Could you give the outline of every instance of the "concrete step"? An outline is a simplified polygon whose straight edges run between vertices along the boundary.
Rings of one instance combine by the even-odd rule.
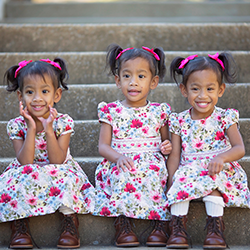
[[[74,120],[87,120],[98,119],[97,112],[97,104],[102,101],[109,102],[124,99],[122,93],[115,84],[73,84],[69,86],[69,90],[64,92],[62,99],[56,106],[57,110],[62,113],[67,113],[71,115]],[[227,84],[225,93],[222,98],[219,99],[218,106],[225,108],[231,107],[240,111],[240,118],[249,118],[250,112],[250,101],[249,97],[250,89],[250,83],[238,83],[233,85]],[[176,84],[172,83],[160,83],[156,89],[150,92],[148,100],[161,103],[165,102],[169,103],[173,112],[180,112],[190,107],[186,99],[181,94]],[[19,115],[19,107],[16,93],[10,93],[6,91],[5,86],[0,86],[0,105],[5,112],[0,112],[0,120],[7,121]]]
[[[3,80],[3,76],[7,69],[23,60],[38,60],[42,58],[48,58],[53,59],[58,56],[63,58],[67,62],[70,78],[68,82],[70,84],[91,84],[110,83],[114,82],[114,76],[108,76],[107,72],[105,72],[105,62],[106,52],[35,52],[37,53],[29,52],[12,53],[6,52],[0,52],[0,65],[3,67],[0,67],[0,76]],[[238,83],[248,83],[250,78],[250,73],[249,69],[250,61],[250,50],[248,51],[231,51],[232,54],[237,64],[238,68]],[[165,51],[167,72],[166,76],[163,80],[163,82],[168,83],[173,82],[170,78],[169,70],[169,66],[174,57],[179,56],[187,57],[192,54],[197,54],[203,56],[207,56],[208,53],[213,54],[218,51],[209,51]],[[249,32],[249,42],[248,46],[250,46],[250,29]],[[148,43],[141,44],[151,47]],[[111,43],[107,43],[105,47],[109,45]],[[130,43],[129,47],[132,45]],[[0,32],[1,35],[1,29]]]
[[[51,3],[37,4],[30,2],[16,2],[8,1],[5,6],[5,16],[14,18],[23,17],[86,17],[128,17],[173,17],[179,16],[186,17],[194,16],[198,17],[209,16],[216,18],[218,16],[248,16],[250,12],[250,2],[242,2],[234,1],[230,2],[226,1],[213,1],[195,2],[179,1],[145,2],[131,2],[127,1],[117,2],[105,2],[61,3]]]
[[[180,24],[172,23],[149,23],[151,22],[120,24],[108,24],[104,23],[100,24],[36,24],[34,19],[32,24],[0,24],[0,31],[1,36],[0,43],[0,51],[5,52],[46,52],[51,51],[55,52],[72,51],[105,51],[108,45],[112,43],[117,43],[123,47],[138,47],[142,46],[154,47],[161,46],[166,51],[187,51],[236,50],[244,50],[248,51],[250,47],[250,23],[184,23]]]
[[[103,158],[99,156],[100,157],[74,157],[74,158],[79,164],[87,175],[90,181],[94,186],[95,184],[95,172],[96,168],[98,165],[103,159]],[[250,156],[246,156],[244,157],[238,161],[245,171],[248,177],[248,181],[250,184]],[[0,156],[0,173],[2,173],[9,164],[10,164],[14,157],[10,158],[1,158]]]
[[[100,125],[97,120],[87,120],[83,121],[77,120],[75,123],[75,135],[71,137],[71,142],[70,146],[72,155],[76,157],[94,157],[99,156],[98,149],[98,145]],[[14,157],[15,155],[13,147],[11,142],[8,138],[8,136],[6,132],[6,128],[7,122],[3,121],[0,121],[0,157]],[[244,119],[240,119],[239,123],[240,125],[240,131],[245,144],[246,155],[250,155],[250,129],[249,131],[250,123],[250,118],[246,118]]]
[[[91,215],[79,215],[80,226],[79,230],[82,248],[91,249],[113,249],[115,230],[113,224],[115,218],[95,217]],[[231,249],[237,250],[244,249],[249,249],[250,241],[249,233],[250,215],[250,210],[241,208],[225,208],[224,220],[225,224],[225,238]],[[44,248],[56,248],[57,241],[60,233],[58,230],[60,227],[60,220],[58,212],[54,213],[54,214],[30,218],[30,227],[33,238],[39,247]],[[204,229],[206,222],[206,216],[203,202],[194,201],[190,203],[190,207],[188,215],[187,230],[191,237],[195,249],[202,249],[203,242],[205,237],[205,233]],[[135,226],[134,230],[142,243],[145,244],[146,239],[152,229],[149,220],[132,220]],[[10,222],[0,223],[0,245],[7,248],[10,237]],[[145,234],[141,235],[144,230],[148,228],[149,227],[148,231]],[[138,249],[149,249],[144,246]],[[130,248],[134,250],[139,248]],[[153,250],[157,248],[149,248]]]

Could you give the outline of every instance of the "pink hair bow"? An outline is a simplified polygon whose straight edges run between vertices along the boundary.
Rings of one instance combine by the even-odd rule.
[[[135,49],[132,47],[131,48],[127,48],[123,50],[117,55],[116,60],[125,52],[129,50]]]
[[[143,49],[153,54],[156,59],[156,60],[160,61],[160,58],[158,54],[154,52],[153,48],[151,49],[150,49],[147,47],[142,46],[142,50]]]
[[[32,62],[32,60],[27,61],[25,60],[20,62],[19,62],[18,66],[19,64],[19,66],[15,72],[15,76],[14,77],[16,78],[19,71],[28,64]]]
[[[221,66],[224,72],[225,68],[223,62],[217,57],[219,57],[219,53],[218,52],[214,55],[212,55],[208,54],[208,56],[218,62]]]
[[[189,61],[194,59],[194,58],[198,57],[197,53],[196,55],[193,55],[189,56],[183,60],[181,62],[179,68],[180,69],[184,68],[184,67]]]
[[[40,59],[40,61],[43,61],[48,63],[61,70],[62,70],[59,64],[55,62],[50,60],[51,59]]]

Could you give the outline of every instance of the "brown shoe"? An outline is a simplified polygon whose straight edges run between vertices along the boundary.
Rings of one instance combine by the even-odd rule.
[[[10,248],[14,249],[17,248],[33,248],[32,240],[30,232],[28,223],[28,219],[23,219],[19,220],[16,220],[11,222],[11,228],[12,232],[11,237],[11,241],[9,247]]]
[[[116,231],[115,237],[116,241],[115,243],[117,247],[135,247],[140,245],[138,239],[135,234],[132,230],[129,220],[126,216],[122,215],[118,216],[120,217],[117,217],[114,223],[114,224]]]
[[[203,249],[225,249],[228,247],[225,241],[225,239],[223,233],[223,232],[225,228],[224,224],[223,219],[222,217],[214,217],[208,216],[207,221],[207,223],[204,230],[207,228],[207,234],[204,242]]]
[[[167,221],[156,221],[158,220],[154,221],[154,228],[150,235],[148,236],[146,244],[148,246],[166,246],[167,241],[169,237],[168,233],[169,231],[169,222]]]
[[[57,247],[60,248],[79,248],[80,246],[80,239],[78,229],[79,225],[79,221],[77,215],[78,214],[71,214],[67,215],[63,215],[64,217],[62,223],[62,232],[58,241]]]
[[[185,249],[189,248],[189,245],[188,241],[189,239],[191,241],[190,237],[186,231],[186,227],[187,217],[185,216],[172,216],[171,220],[170,225],[171,234],[167,242],[166,248],[172,248]]]

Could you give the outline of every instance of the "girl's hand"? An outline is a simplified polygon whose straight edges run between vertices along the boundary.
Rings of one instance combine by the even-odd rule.
[[[134,163],[132,159],[123,155],[119,157],[117,161],[117,167],[119,172],[121,172],[121,169],[125,172],[128,170],[126,169],[131,170],[134,168]]]
[[[162,154],[167,155],[171,153],[172,149],[172,143],[168,140],[163,141],[160,145],[160,149]]]
[[[224,164],[224,160],[221,157],[217,156],[213,158],[208,164],[208,169],[209,175],[214,176],[216,174],[220,173],[223,168]]]
[[[21,100],[19,103],[19,108],[20,116],[21,114],[24,118],[26,122],[28,128],[35,129],[36,129],[36,124],[34,120],[30,114],[29,113],[26,106],[24,109],[23,104]]]
[[[48,128],[52,128],[52,125],[54,120],[57,116],[57,114],[58,114],[56,109],[51,107],[52,106],[49,106],[50,114],[47,119],[46,119],[42,117],[37,117],[42,123],[44,129],[46,132]]]

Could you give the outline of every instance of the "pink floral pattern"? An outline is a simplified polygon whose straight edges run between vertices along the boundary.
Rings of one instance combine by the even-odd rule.
[[[95,176],[96,186],[96,197],[94,215],[114,217],[118,216],[122,214],[132,218],[155,220],[169,220],[170,216],[166,206],[166,197],[164,192],[166,188],[167,172],[165,162],[165,157],[159,152],[160,134],[160,128],[168,123],[169,115],[171,111],[170,106],[164,103],[162,104],[149,102],[145,107],[137,108],[129,108],[122,105],[119,101],[107,104],[103,102],[99,104],[98,109],[99,121],[107,123],[111,125],[113,129],[112,142],[112,147],[116,150],[126,155],[134,160],[135,168],[130,171],[123,172],[119,172],[115,164],[105,159],[98,165]]]
[[[70,155],[69,150],[64,164],[49,164],[46,142],[45,132],[41,131],[36,135],[35,142],[35,157],[34,164],[25,165],[23,166],[15,159],[6,169],[0,177],[0,222],[10,221],[27,217],[43,215],[53,213],[62,205],[72,208],[75,212],[85,214],[93,211],[94,203],[95,190],[85,174],[77,162]],[[22,116],[17,117],[17,118],[10,120],[7,126],[7,131],[11,140],[16,139],[25,139],[27,132],[27,126]],[[58,114],[53,124],[54,131],[57,138],[62,135],[68,133],[74,133],[74,124],[72,118],[66,114]]]
[[[180,165],[173,177],[173,184],[167,195],[169,205],[186,200],[191,200],[206,196],[216,189],[220,191],[223,197],[226,206],[243,207],[249,207],[248,200],[250,198],[247,183],[247,177],[245,172],[240,165],[236,161],[224,164],[224,169],[218,174],[212,177],[208,173],[207,164],[211,159],[221,152],[228,150],[231,146],[226,131],[233,124],[238,123],[239,117],[238,111],[233,109],[222,109],[216,106],[212,115],[205,119],[197,120],[192,120],[190,113],[190,109],[179,114],[171,113],[169,123],[171,132],[180,136],[182,141],[182,148]]]

